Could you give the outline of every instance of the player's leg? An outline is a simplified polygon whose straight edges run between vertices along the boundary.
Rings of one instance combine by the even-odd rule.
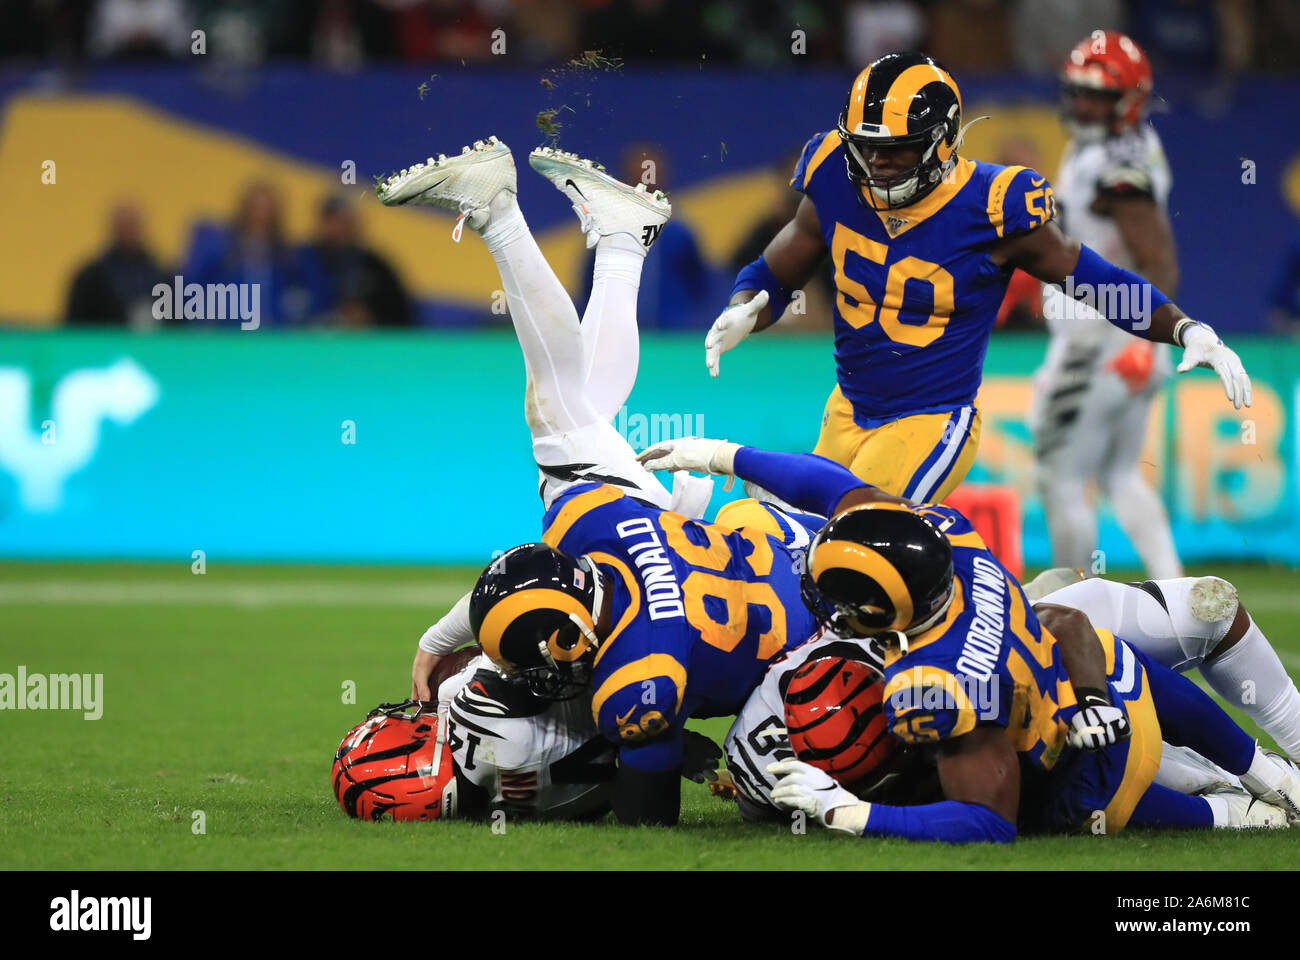
[[[577,312],[532,235],[517,203],[514,162],[507,147],[494,139],[489,144],[479,143],[459,156],[413,167],[380,186],[380,199],[387,204],[417,203],[459,210],[462,223],[479,232],[497,264],[511,317],[524,355],[528,377],[524,413],[533,436],[534,456],[542,473],[541,493],[546,506],[572,484],[595,481],[612,483],[641,498],[665,507],[670,503],[666,489],[636,462],[632,451],[587,396],[587,360]]]
[[[1181,672],[1197,666],[1216,693],[1248,714],[1293,759],[1300,758],[1300,693],[1266,637],[1238,599],[1233,585],[1217,577],[1185,577],[1133,585],[1096,578],[1070,584],[1048,595],[1043,601],[1072,607],[1085,612],[1096,627],[1112,631],[1162,665]]]
[[[478,232],[497,264],[511,319],[524,354],[528,377],[525,417],[535,438],[583,428],[596,418],[585,394],[585,363],[577,313],[568,295],[539,248],[517,203],[516,169],[509,147],[493,138],[486,143],[479,141],[459,155],[416,165],[380,185],[380,200],[389,205],[408,204],[431,205],[459,211],[455,240],[465,225]]]
[[[1098,545],[1097,516],[1090,489],[1107,446],[1108,428],[1095,400],[1096,380],[1088,354],[1066,354],[1036,377],[1033,414],[1035,454],[1035,478],[1048,527],[1054,565],[1093,570],[1094,552]]]
[[[636,316],[638,291],[645,258],[672,210],[662,193],[647,191],[644,184],[631,187],[607,175],[601,166],[574,154],[549,148],[537,148],[530,156],[530,165],[566,196],[578,217],[589,249],[595,247],[592,291],[580,325],[585,347],[588,398],[605,419],[613,419],[634,387],[639,359],[639,335]]]
[[[1110,442],[1100,474],[1100,483],[1119,524],[1135,548],[1148,575],[1156,579],[1181,577],[1184,573],[1177,553],[1164,504],[1142,475],[1139,466],[1155,391],[1150,390],[1137,394],[1130,393],[1118,376],[1111,376],[1104,383],[1117,394],[1107,406],[1109,410]]]
[[[889,493],[920,503],[938,503],[961,482],[973,461],[978,445],[981,415],[972,404],[945,413],[913,415],[889,422],[871,430],[854,455],[849,468],[859,478]]]
[[[1163,737],[1170,743],[1187,747],[1241,779],[1243,787],[1256,797],[1283,807],[1292,819],[1300,819],[1300,773],[1291,765],[1270,756],[1258,748],[1253,738],[1238,726],[1213,699],[1187,678],[1152,660],[1135,647],[1117,644],[1131,652],[1145,670]]]

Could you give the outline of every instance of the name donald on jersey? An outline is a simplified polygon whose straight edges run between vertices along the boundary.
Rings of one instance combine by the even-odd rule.
[[[680,618],[685,616],[681,586],[665,551],[663,543],[652,520],[642,517],[621,522],[615,526],[616,535],[627,544],[627,550],[634,563],[646,597],[649,617],[653,620]]]

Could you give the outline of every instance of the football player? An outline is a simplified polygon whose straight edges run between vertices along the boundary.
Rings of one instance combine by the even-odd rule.
[[[615,770],[613,746],[598,735],[590,715],[589,702],[579,699],[556,701],[534,697],[524,685],[506,681],[476,646],[455,652],[440,664],[436,703],[415,700],[380,706],[344,738],[335,759],[334,787],[341,806],[351,816],[369,819],[419,820],[476,817],[500,810],[513,819],[589,819],[606,814]]]
[[[806,146],[790,183],[804,195],[792,220],[778,232],[761,257],[739,271],[731,300],[706,337],[706,364],[716,377],[721,355],[782,316],[796,288],[806,283],[829,252],[838,294],[833,308],[838,382],[826,405],[816,450],[885,492],[917,502],[940,502],[957,486],[974,459],[981,424],[975,401],[989,336],[1013,268],[1067,289],[1124,331],[1148,341],[1183,346],[1181,372],[1200,365],[1215,369],[1234,408],[1251,404],[1251,384],[1237,356],[1208,325],[1194,321],[1151,284],[1060,231],[1053,192],[1046,178],[1032,169],[973,161],[958,156],[964,130],[958,85],[939,63],[920,53],[895,53],[874,61],[854,80],[836,129],[815,135]]]
[[[812,636],[816,621],[801,601],[796,553],[763,532],[699,522],[669,508],[673,500],[609,423],[635,379],[635,363],[608,354],[636,349],[635,303],[641,263],[672,210],[663,197],[621,184],[587,161],[549,149],[534,150],[529,163],[569,198],[596,253],[596,288],[583,323],[533,238],[517,203],[514,165],[509,149],[494,138],[452,158],[440,157],[407,169],[378,186],[385,204],[420,203],[457,211],[456,238],[466,225],[479,233],[497,263],[528,373],[525,410],[539,467],[545,512],[542,542],[515,547],[490,563],[472,592],[426,634],[412,672],[417,698],[436,658],[473,636],[498,667],[546,699],[563,699],[591,690],[593,715],[602,734],[620,747],[612,806],[623,822],[671,824],[678,819],[686,718],[735,714],[774,656]],[[591,347],[585,327],[598,323],[612,345]]]
[[[828,773],[863,800],[907,805],[943,799],[937,781],[915,747],[904,747],[885,727],[882,701],[884,656],[877,637],[866,641],[847,640],[828,633],[802,645],[773,663],[730,729],[724,742],[727,768],[735,785],[740,812],[745,820],[761,821],[784,817],[785,813],[772,798],[780,777],[766,770],[773,761],[801,759]],[[1222,622],[1205,619],[1207,596],[1222,593],[1225,581],[1210,576],[1201,580],[1150,582],[1139,586],[1092,580],[1086,589],[1063,589],[1050,593],[1034,613],[1049,612],[1052,605],[1082,610],[1095,628],[1106,629],[1145,652],[1164,649],[1170,642],[1195,647]],[[1213,826],[1237,828],[1260,825],[1261,818],[1276,819],[1272,811],[1255,806],[1239,778],[1187,748],[1165,742],[1155,782],[1185,794],[1218,794],[1206,803],[1220,813]],[[816,660],[852,675],[847,689],[814,676],[804,677],[804,665]],[[803,722],[814,731],[828,730],[815,746],[809,734],[797,748],[787,730]],[[831,732],[837,710],[850,716]],[[1035,582],[1024,586],[1026,597],[1036,599]],[[883,749],[882,734],[902,749]],[[1156,610],[1146,609],[1136,594],[1150,601]],[[1176,612],[1172,617],[1160,603],[1168,605]]]
[[[916,506],[860,482],[850,472],[822,457],[773,453],[717,441],[692,439],[661,444],[642,454],[642,459],[668,469],[704,470],[733,475],[760,485],[796,507],[832,517],[808,547],[804,591],[822,623],[841,637],[886,636],[884,708],[889,727],[902,741],[932,750],[945,800],[909,807],[861,801],[821,770],[799,761],[781,761],[768,769],[784,777],[771,795],[781,806],[805,810],[828,826],[851,833],[952,841],[1012,841],[1018,829],[1120,831],[1130,822],[1189,827],[1210,825],[1229,813],[1220,805],[1153,784],[1161,757],[1161,737],[1193,750],[1235,775],[1252,796],[1300,819],[1300,775],[1290,764],[1265,754],[1195,685],[1066,607],[1043,611],[1052,625],[1045,629],[1018,585],[959,512],[943,506]]]
[[[1106,497],[1149,575],[1158,579],[1181,577],[1182,571],[1162,501],[1141,476],[1138,465],[1152,402],[1171,370],[1166,346],[1132,338],[1085,305],[1072,302],[1055,286],[1046,285],[1042,301],[1051,339],[1043,366],[1035,376],[1034,428],[1038,486],[1044,505],[1055,564],[1088,568],[1097,544],[1097,518],[1089,487],[1094,484]],[[1072,138],[1066,148],[1055,184],[1061,223],[1074,236],[1112,262],[1136,272],[1169,297],[1179,284],[1176,251],[1167,208],[1172,177],[1157,133],[1145,120],[1153,76],[1145,53],[1127,35],[1106,30],[1083,40],[1071,52],[1063,70],[1063,107]]]

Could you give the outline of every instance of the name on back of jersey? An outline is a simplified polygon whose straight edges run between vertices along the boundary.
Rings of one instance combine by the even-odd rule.
[[[685,616],[681,587],[653,520],[646,516],[624,521],[616,525],[615,532],[626,545],[628,554],[632,559],[646,596],[648,614],[651,620],[681,618]]]

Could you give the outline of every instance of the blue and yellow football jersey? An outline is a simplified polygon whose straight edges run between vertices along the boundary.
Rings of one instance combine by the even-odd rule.
[[[748,526],[739,530],[695,520],[639,501],[606,484],[575,485],[554,502],[544,518],[544,543],[572,555],[588,554],[607,573],[613,592],[611,633],[598,650],[594,665],[592,710],[603,736],[621,744],[620,762],[645,770],[671,770],[681,763],[683,726],[687,718],[734,715],[761,680],[771,659],[806,640],[818,629],[814,618],[801,600],[798,554],[779,537]]]
[[[861,204],[847,175],[840,135],[833,131],[814,136],[804,149],[790,183],[812,200],[833,262],[836,296],[833,309],[838,382],[858,425],[867,429],[902,416],[951,410],[975,401],[989,338],[1012,271],[995,265],[988,255],[989,246],[1001,238],[1037,228],[1055,216],[1053,192],[1045,177],[1026,167],[1002,166],[959,158],[949,176],[917,203],[895,209],[874,211]]]
[[[949,507],[927,506],[915,510],[934,521],[946,534],[953,548],[954,596],[943,618],[927,631],[909,640],[906,654],[893,644],[886,651],[884,703],[887,721],[895,734],[908,743],[926,743],[961,736],[982,722],[1004,726],[1016,752],[1042,771],[1051,770],[1065,746],[1069,721],[1078,705],[1054,636],[1042,628],[1019,584],[991,553],[965,517]]]

